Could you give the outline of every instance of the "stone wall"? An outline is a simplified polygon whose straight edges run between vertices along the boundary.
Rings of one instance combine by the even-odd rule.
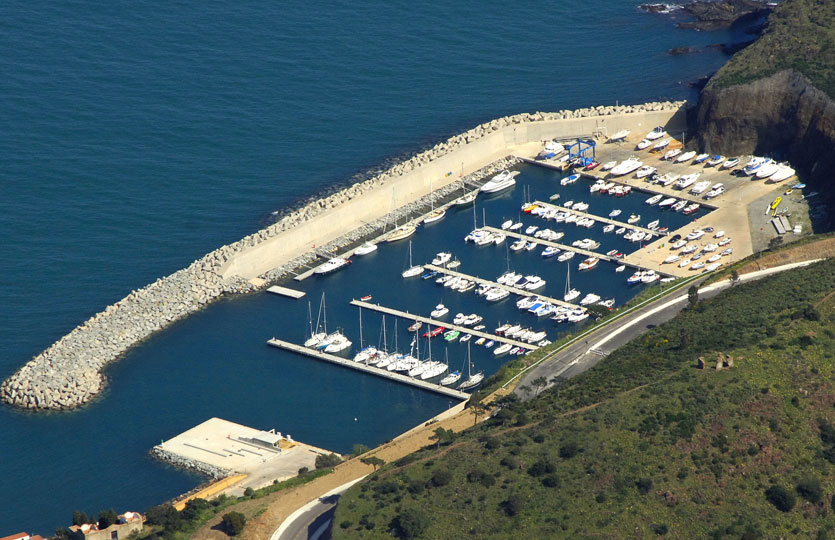
[[[659,124],[677,128],[683,124],[683,102],[659,102],[632,106],[598,107],[548,113],[521,114],[497,119],[450,138],[370,178],[334,192],[330,192],[280,214],[277,222],[232,244],[220,247],[184,268],[132,293],[84,322],[20,368],[0,386],[0,399],[6,403],[30,410],[69,410],[87,403],[102,391],[106,381],[101,371],[131,347],[176,320],[181,319],[223,295],[248,293],[257,289],[248,279],[259,276],[268,282],[283,278],[317,259],[311,248],[315,244],[317,250],[335,250],[360,238],[380,232],[385,223],[404,219],[427,203],[430,197],[444,197],[459,189],[460,179],[446,172],[464,170],[466,182],[475,182],[516,162],[505,156],[517,145],[560,137],[588,135],[595,131],[612,133],[624,128],[648,130]],[[393,194],[400,206],[386,214]]]

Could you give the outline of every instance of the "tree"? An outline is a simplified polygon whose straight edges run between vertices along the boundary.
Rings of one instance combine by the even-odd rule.
[[[360,459],[361,462],[367,465],[371,465],[374,469],[375,473],[379,466],[380,467],[386,463],[384,460],[376,456],[365,457]]]
[[[238,536],[243,530],[245,525],[246,519],[242,513],[233,511],[223,515],[222,520],[222,524],[224,529],[229,536]]]
[[[441,427],[439,427],[434,430],[434,435],[430,436],[430,440],[436,440],[436,449],[440,449],[439,448],[441,444],[447,444],[451,443],[454,439],[455,433],[451,430],[447,430]]]
[[[822,500],[824,495],[820,480],[818,478],[811,475],[807,475],[800,480],[796,486],[796,490],[799,495],[808,501],[816,504]]]
[[[474,415],[474,425],[478,424],[478,418],[482,415],[486,413],[488,409],[484,404],[479,401],[474,401],[472,396],[467,403],[467,407],[471,410]]]
[[[406,508],[392,522],[393,528],[399,538],[409,539],[421,537],[428,528],[430,524],[430,519],[423,511],[415,508]]]
[[[698,288],[694,285],[688,289],[688,300],[690,307],[694,307],[698,302],[699,299]]]
[[[317,455],[315,461],[315,465],[316,469],[328,468],[332,468],[339,464],[343,460],[337,455],[332,453],[330,454],[323,454]]]
[[[794,506],[796,502],[796,499],[793,493],[779,485],[774,485],[767,489],[765,492],[766,499],[778,509],[783,512],[789,512]]]
[[[367,445],[359,443],[353,445],[352,455],[356,457],[357,456],[361,455],[369,451],[370,449]]]
[[[738,270],[734,269],[731,271],[731,275],[730,280],[732,285],[736,284],[739,280],[739,275]]]
[[[519,388],[519,390],[525,394],[526,396],[530,394],[532,390],[531,386],[527,385],[521,385]]]
[[[98,515],[98,526],[100,529],[104,529],[117,522],[118,517],[114,509],[112,508],[106,511],[100,511]]]
[[[77,510],[73,511],[72,525],[82,525],[91,521],[85,513]]]
[[[539,392],[546,386],[547,386],[547,381],[546,377],[542,376],[540,376],[532,381],[532,383],[536,388],[536,392],[535,396],[538,396]]]
[[[179,512],[171,505],[157,505],[149,509],[146,513],[146,520],[148,524],[161,526],[168,531],[175,531],[179,529],[181,524],[181,517]]]

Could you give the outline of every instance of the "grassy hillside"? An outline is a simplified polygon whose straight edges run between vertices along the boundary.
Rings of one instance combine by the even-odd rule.
[[[835,488],[835,393],[833,386],[835,339],[835,262],[828,262],[735,288],[712,300],[706,301],[609,356],[595,368],[523,405],[512,400],[491,420],[456,437],[442,433],[438,445],[386,466],[343,496],[334,521],[334,538],[632,538],[835,538],[832,495]],[[734,367],[714,370],[718,352],[733,356]],[[697,357],[704,356],[710,369],[696,369]]]
[[[835,2],[819,0],[783,0],[769,17],[766,30],[760,39],[731,58],[710,81],[710,86],[717,88],[746,83],[786,69],[794,69],[805,75],[818,88],[835,98]]]

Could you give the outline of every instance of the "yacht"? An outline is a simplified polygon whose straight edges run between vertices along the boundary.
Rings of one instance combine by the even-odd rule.
[[[778,183],[783,181],[794,176],[796,171],[787,164],[779,164],[777,170],[770,178],[770,182],[774,183]]]
[[[432,318],[436,319],[444,316],[449,313],[449,309],[443,304],[438,304],[435,308],[430,314]]]
[[[452,257],[451,253],[447,252],[438,252],[433,260],[432,259],[432,264],[436,266],[440,266],[450,261]]]
[[[690,193],[696,195],[700,195],[706,191],[710,186],[711,182],[707,180],[696,183],[690,190]]]
[[[617,176],[621,176],[629,174],[635,171],[644,165],[639,159],[632,157],[617,165],[610,171],[612,175]]]
[[[378,246],[371,242],[365,242],[354,250],[354,255],[361,256],[369,254],[377,250]]]
[[[416,230],[416,226],[413,224],[406,224],[395,229],[388,235],[387,240],[389,242],[393,242],[405,239],[410,237],[415,234]]]
[[[326,262],[316,268],[314,271],[315,274],[322,275],[328,274],[340,269],[352,263],[349,259],[340,258],[336,257],[330,259]]]
[[[487,292],[485,296],[485,300],[492,302],[496,302],[508,297],[510,293],[505,289],[497,287]]]
[[[772,176],[779,170],[780,164],[774,161],[763,163],[756,172],[754,176],[758,179],[764,179],[768,178]]]
[[[584,306],[596,303],[602,298],[600,296],[593,293],[586,294],[581,300],[579,304]]]
[[[657,169],[654,167],[645,165],[637,170],[636,174],[636,178],[643,178],[655,173]]]
[[[345,336],[340,331],[336,331],[328,336],[326,339],[315,348],[331,354],[337,353],[343,351],[351,346],[352,342]]]
[[[698,179],[701,173],[694,173],[683,176],[676,182],[675,189],[683,190],[693,185]]]
[[[485,193],[494,193],[499,192],[514,186],[516,182],[515,178],[519,173],[519,171],[512,171],[504,170],[492,178],[480,188],[480,192]]]

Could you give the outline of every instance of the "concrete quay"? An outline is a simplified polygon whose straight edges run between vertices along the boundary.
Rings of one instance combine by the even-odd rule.
[[[585,132],[603,136],[625,128],[644,132],[659,124],[676,130],[685,123],[684,102],[655,102],[629,106],[602,106],[569,111],[525,113],[492,120],[442,142],[410,158],[344,188],[333,188],[279,214],[277,222],[236,242],[214,250],[182,269],[133,292],[84,322],[29,361],[0,386],[0,400],[15,407],[33,410],[67,410],[81,406],[98,396],[107,382],[101,371],[130,348],[175,321],[180,320],[222,296],[255,292],[265,285],[287,277],[318,259],[313,247],[328,254],[377,233],[395,216],[400,218],[420,210],[433,195],[429,188],[448,195],[460,188],[461,182],[475,183],[516,161],[505,158],[514,155],[531,155],[540,149],[543,141]],[[393,199],[399,208],[387,214]]]

